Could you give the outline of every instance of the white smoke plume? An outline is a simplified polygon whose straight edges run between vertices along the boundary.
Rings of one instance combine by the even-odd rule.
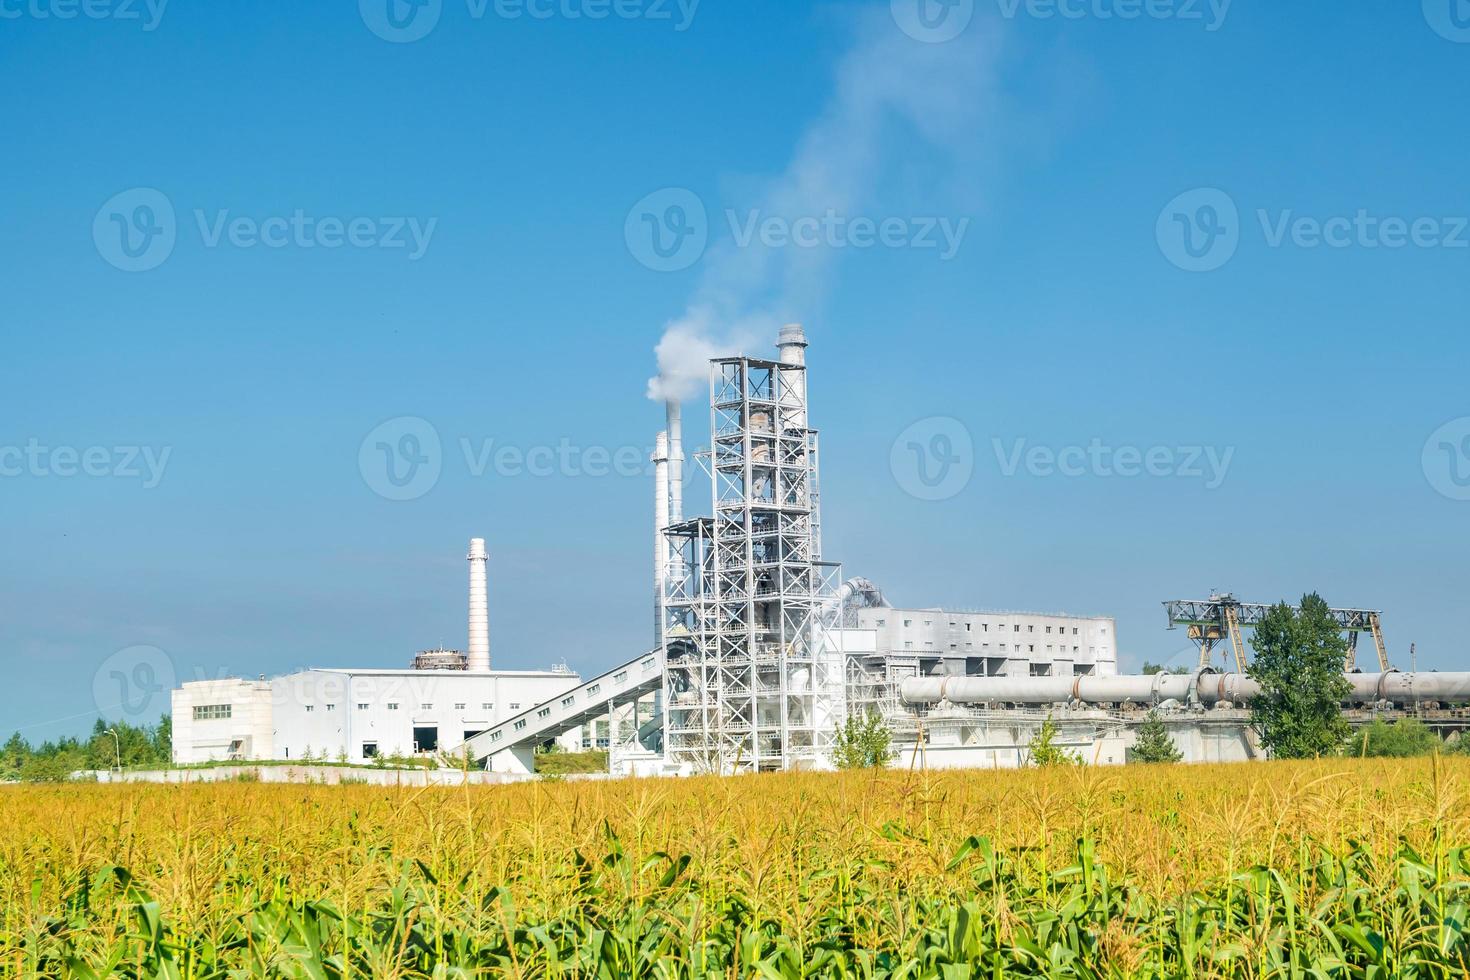
[[[986,151],[995,142],[984,126],[995,112],[997,41],[992,25],[977,18],[960,37],[942,44],[923,43],[901,32],[884,3],[858,12],[855,43],[835,67],[833,93],[821,115],[804,131],[789,166],[742,207],[732,209],[735,220],[819,218],[832,212],[845,217],[883,218],[880,185],[894,168],[906,169],[910,192],[916,184],[926,207],[935,208],[934,192],[967,199],[989,170]],[[716,242],[705,257],[702,277],[686,314],[668,323],[656,349],[660,375],[650,380],[647,394],[654,399],[691,397],[707,380],[708,359],[772,344],[777,324],[816,317],[826,297],[833,262],[841,250],[828,247],[767,247],[756,237],[741,246],[731,237]],[[710,211],[711,235],[724,225],[727,214]]]

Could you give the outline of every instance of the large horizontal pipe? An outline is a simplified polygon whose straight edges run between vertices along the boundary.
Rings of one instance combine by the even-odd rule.
[[[1247,675],[1200,672],[1186,676],[1175,674],[1059,677],[937,677],[908,679],[901,686],[901,699],[908,704],[931,704],[946,700],[962,704],[985,703],[1048,704],[1071,702],[1157,704],[1167,700],[1212,705],[1222,702],[1247,703],[1260,694],[1261,686]],[[1344,703],[1433,701],[1442,702],[1470,702],[1470,672],[1402,673],[1395,671],[1384,673],[1355,673],[1343,675],[1352,689]]]

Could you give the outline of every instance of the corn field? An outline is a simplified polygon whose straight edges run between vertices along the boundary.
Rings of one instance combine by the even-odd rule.
[[[1466,927],[1470,865],[1469,761],[1430,759],[1010,772],[796,774],[742,778],[526,784],[453,790],[264,785],[0,787],[0,973],[8,976],[398,978],[403,977],[731,978],[1272,977],[1441,978],[1470,976]]]

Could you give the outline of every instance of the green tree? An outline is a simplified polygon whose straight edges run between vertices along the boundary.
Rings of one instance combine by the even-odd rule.
[[[1130,761],[1141,763],[1176,763],[1181,761],[1183,757],[1171,738],[1163,721],[1157,711],[1150,711],[1144,723],[1140,728],[1135,744],[1129,754]]]
[[[1081,764],[1080,758],[1056,745],[1055,741],[1060,732],[1059,727],[1049,715],[1028,745],[1028,749],[1030,765],[1042,768],[1056,766],[1068,766]]]
[[[1181,675],[1188,674],[1189,670],[1184,667],[1178,667],[1170,668],[1163,665],[1145,661],[1142,670],[1143,675],[1151,676],[1161,674],[1168,674]]]
[[[838,732],[834,749],[833,760],[837,768],[846,770],[884,767],[893,757],[891,732],[877,711],[871,709],[863,714],[851,714]]]
[[[1287,759],[1313,758],[1338,753],[1351,732],[1340,705],[1351,689],[1343,675],[1347,644],[1325,601],[1315,593],[1304,597],[1299,611],[1283,603],[1273,607],[1256,627],[1252,643],[1256,655],[1247,672],[1261,685],[1262,693],[1252,704],[1252,723],[1272,757]]]
[[[1347,754],[1357,757],[1405,758],[1430,755],[1445,748],[1433,730],[1416,719],[1404,719],[1391,724],[1378,719],[1353,734]]]

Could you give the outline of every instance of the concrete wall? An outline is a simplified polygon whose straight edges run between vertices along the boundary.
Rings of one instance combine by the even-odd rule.
[[[194,770],[154,770],[119,773],[108,771],[96,771],[78,775],[95,778],[99,783],[130,783],[179,784],[227,782],[243,779],[265,783],[309,783],[331,785],[354,783],[381,786],[421,787],[427,786],[497,785],[528,781],[539,777],[478,771],[405,769],[399,770],[329,766],[251,766],[243,765]],[[600,774],[576,774],[564,778],[574,780],[605,778]]]
[[[972,712],[953,710],[932,712],[925,720],[925,742],[920,745],[914,732],[894,740],[899,754],[893,765],[901,767],[1005,769],[1029,765],[1029,745],[1049,715],[1034,711]],[[1248,726],[1248,712],[1216,711],[1202,714],[1188,713],[1162,715],[1170,736],[1186,763],[1242,762],[1262,757]],[[1059,729],[1054,744],[1090,765],[1124,765],[1146,715],[1125,715],[1097,710],[1057,710],[1049,716]]]

